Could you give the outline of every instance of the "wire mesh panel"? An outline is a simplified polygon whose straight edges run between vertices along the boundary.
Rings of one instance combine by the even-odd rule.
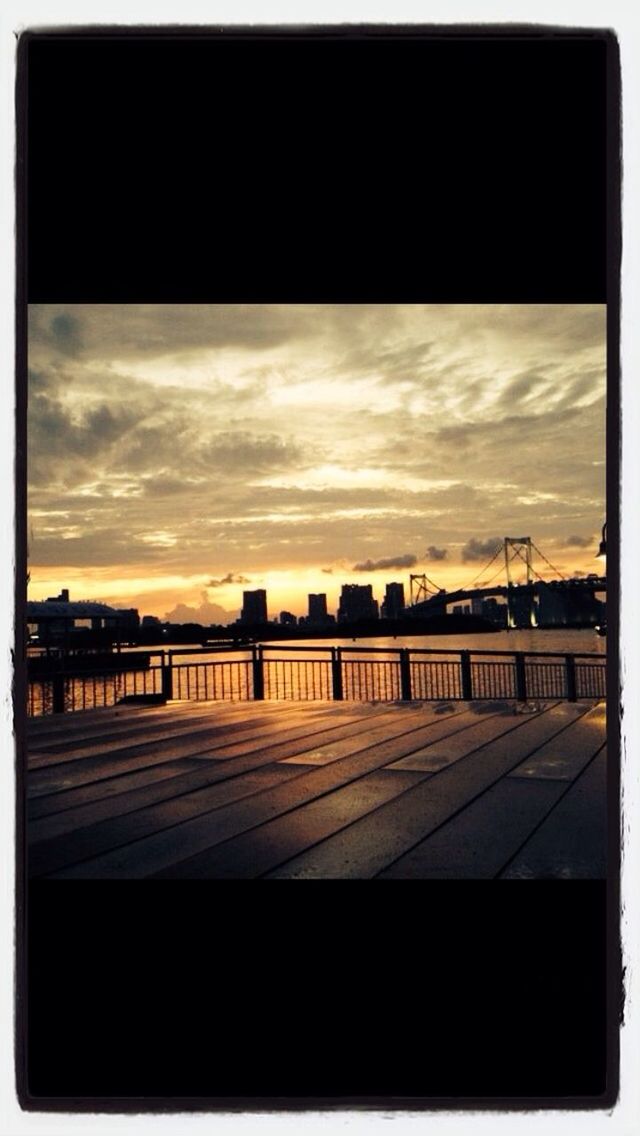
[[[461,698],[461,670],[459,661],[411,661],[411,676],[413,699],[438,701]]]
[[[319,659],[306,660],[288,659],[271,659],[263,661],[264,673],[264,689],[265,697],[270,699],[325,700],[332,698],[331,664],[329,660]]]
[[[92,675],[59,675],[31,680],[28,685],[27,704],[27,716],[41,716],[54,713],[56,709],[55,689],[62,690],[64,712],[73,712],[100,708],[115,705],[123,696],[157,693],[161,690],[160,667],[154,667],[144,671],[122,672]]]
[[[533,661],[529,658],[525,663],[527,698],[564,698],[568,696],[566,665],[563,661],[539,660]]]
[[[516,699],[516,682],[515,667],[512,660],[487,661],[473,662],[471,666],[473,699]]]
[[[173,664],[173,697],[179,699],[199,701],[220,700],[250,700],[253,696],[249,661],[244,660]]]
[[[52,682],[42,679],[29,681],[27,692],[27,715],[30,717],[42,716],[53,712],[53,705]]]
[[[401,698],[400,666],[398,661],[388,660],[343,660],[343,697],[348,700],[376,701],[397,700]]]
[[[606,667],[605,662],[598,662],[576,661],[576,685],[578,698],[606,698]]]

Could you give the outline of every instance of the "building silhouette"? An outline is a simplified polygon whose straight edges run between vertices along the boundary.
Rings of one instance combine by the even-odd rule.
[[[265,589],[259,589],[252,591],[247,591],[243,592],[243,604],[239,622],[252,624],[259,623],[264,623],[268,622],[267,609],[267,598]]]
[[[379,615],[378,604],[372,594],[372,585],[346,584],[342,586],[338,612],[338,622],[348,622],[372,619],[377,619]]]
[[[489,597],[481,600],[481,615],[485,618],[500,627],[506,627],[507,623],[507,607],[506,603],[499,603],[495,597]]]
[[[279,621],[280,625],[287,626],[296,626],[298,621],[296,615],[288,611],[281,611],[279,615]]]
[[[385,590],[385,597],[382,604],[381,611],[381,617],[387,619],[396,619],[401,618],[405,610],[404,584],[393,582],[387,584]]]
[[[308,594],[308,617],[307,622],[311,625],[313,624],[320,625],[328,623],[327,602],[326,594]]]

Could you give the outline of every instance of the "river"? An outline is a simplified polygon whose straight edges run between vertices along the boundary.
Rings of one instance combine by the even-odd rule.
[[[545,629],[531,628],[483,634],[429,635],[344,639],[336,637],[322,640],[314,639],[294,641],[263,641],[264,645],[274,649],[285,646],[287,656],[291,656],[293,647],[303,657],[306,648],[329,648],[338,646],[351,651],[358,648],[376,648],[395,652],[400,648],[426,648],[443,652],[465,650],[476,651],[535,652],[553,652],[578,654],[582,653],[606,655],[606,637],[599,636],[594,630],[566,628]],[[174,658],[179,658],[182,649],[175,645],[172,649]],[[203,653],[200,657],[200,662],[217,656]],[[199,648],[197,644],[182,647],[185,651]],[[306,652],[307,657],[317,654],[315,650]]]

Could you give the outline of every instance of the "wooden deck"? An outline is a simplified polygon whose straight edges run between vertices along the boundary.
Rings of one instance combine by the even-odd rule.
[[[512,703],[191,703],[151,706],[125,706],[30,720],[28,727],[28,869],[31,876],[57,878],[600,878],[606,875],[606,741],[604,704],[559,702],[519,706]]]

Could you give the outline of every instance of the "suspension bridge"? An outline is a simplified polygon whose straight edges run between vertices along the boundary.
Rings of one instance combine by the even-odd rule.
[[[458,588],[446,590],[440,587],[424,573],[410,575],[410,613],[416,616],[428,616],[449,606],[465,601],[480,602],[484,599],[502,597],[506,599],[508,627],[537,626],[540,604],[566,603],[578,598],[594,600],[596,593],[606,592],[606,577],[595,573],[582,577],[567,578],[534,543],[530,536],[522,537],[504,537],[481,570],[469,581]],[[545,567],[545,575],[534,565],[534,552]],[[487,580],[482,578],[493,568],[493,575]],[[555,574],[549,578],[549,570]]]

